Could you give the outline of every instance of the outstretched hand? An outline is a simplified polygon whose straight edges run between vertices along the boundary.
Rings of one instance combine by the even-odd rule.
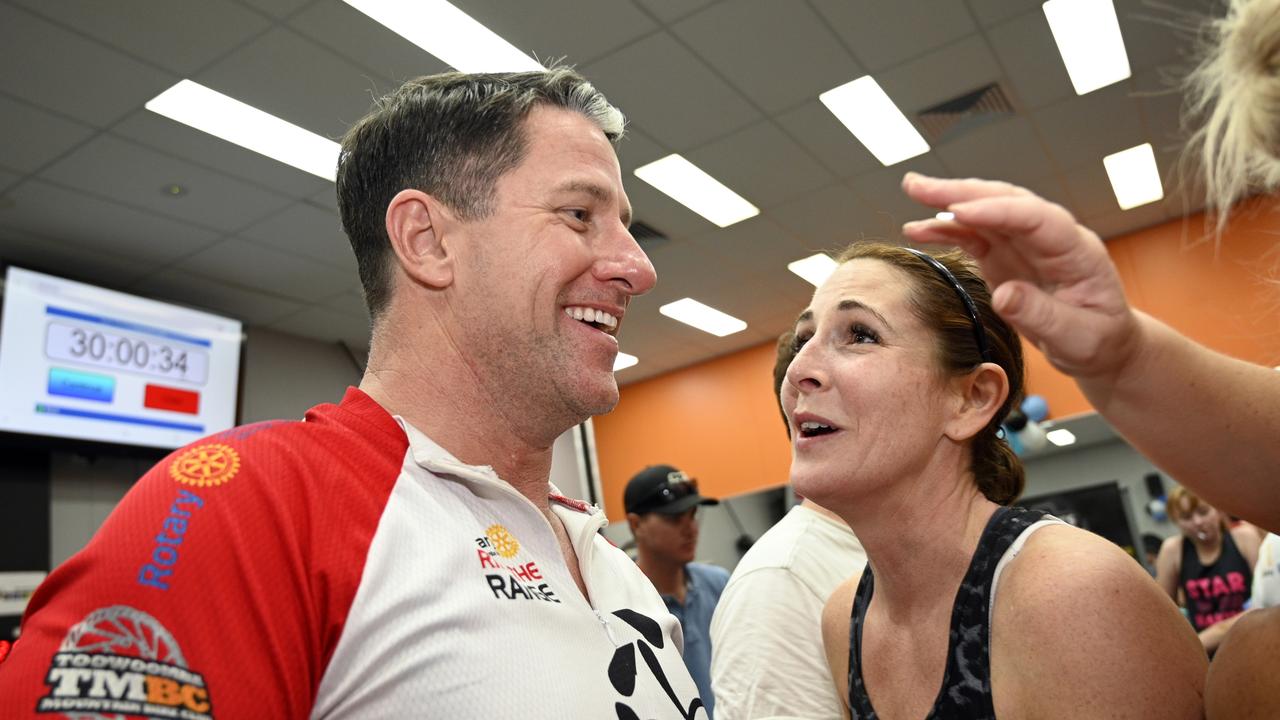
[[[910,242],[955,244],[977,259],[984,277],[993,289],[993,308],[1041,350],[1055,367],[1080,380],[1115,378],[1139,347],[1139,322],[1126,300],[1118,273],[1098,235],[1079,224],[1066,209],[1009,183],[976,179],[948,180],[908,172],[903,181],[904,191],[917,202],[954,213],[954,220],[931,219],[904,224],[903,233]]]

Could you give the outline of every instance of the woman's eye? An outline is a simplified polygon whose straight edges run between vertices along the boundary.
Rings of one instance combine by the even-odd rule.
[[[850,336],[853,342],[859,344],[878,343],[880,339],[876,333],[870,329],[860,324],[854,324],[850,330]]]

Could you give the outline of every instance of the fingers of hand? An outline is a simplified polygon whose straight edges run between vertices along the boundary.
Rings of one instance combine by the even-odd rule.
[[[984,234],[970,227],[952,221],[930,219],[905,223],[902,229],[904,236],[912,242],[956,245],[975,258],[981,260],[989,250],[989,244]]]
[[[1079,247],[1092,233],[1077,224],[1073,216],[1063,208],[1033,195],[1022,195],[978,199],[952,205],[948,209],[955,214],[955,222],[1017,238],[1030,254],[1056,256],[1065,254]]]
[[[911,172],[904,176],[902,186],[905,192],[917,202],[943,210],[953,204],[982,198],[1003,197],[1034,196],[1027,190],[1003,181],[995,181],[972,178],[966,179],[942,179]]]
[[[1106,331],[1106,320],[1098,311],[1085,307],[1080,307],[1064,302],[1032,283],[1014,280],[998,285],[992,296],[993,308],[1029,341],[1040,348],[1055,364],[1077,367],[1088,363],[1101,345],[1102,336]]]

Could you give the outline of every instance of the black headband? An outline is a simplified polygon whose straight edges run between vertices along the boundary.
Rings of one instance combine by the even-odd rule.
[[[945,280],[950,284],[964,305],[973,325],[973,330],[978,349],[983,361],[995,363],[986,341],[985,330],[976,306],[973,300],[954,275],[947,267],[934,257],[916,249],[904,246],[903,249],[919,257],[929,265]]]

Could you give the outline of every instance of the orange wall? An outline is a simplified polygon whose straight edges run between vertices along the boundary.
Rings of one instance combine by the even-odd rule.
[[[611,521],[623,518],[622,494],[626,481],[646,464],[670,463],[698,478],[703,494],[721,498],[786,483],[791,452],[771,388],[775,344],[768,343],[624,387],[617,411],[593,420],[606,510]],[[1273,283],[1280,277],[1280,249],[1278,233],[1280,202],[1269,201],[1252,205],[1236,215],[1221,244],[1183,240],[1203,234],[1201,216],[1157,226],[1108,241],[1107,247],[1118,267],[1131,303],[1201,342],[1227,354],[1268,365],[1280,365],[1280,288]],[[1053,369],[1035,347],[1025,346],[1029,393],[1045,396],[1052,416],[1059,418],[1092,410],[1072,380]]]

